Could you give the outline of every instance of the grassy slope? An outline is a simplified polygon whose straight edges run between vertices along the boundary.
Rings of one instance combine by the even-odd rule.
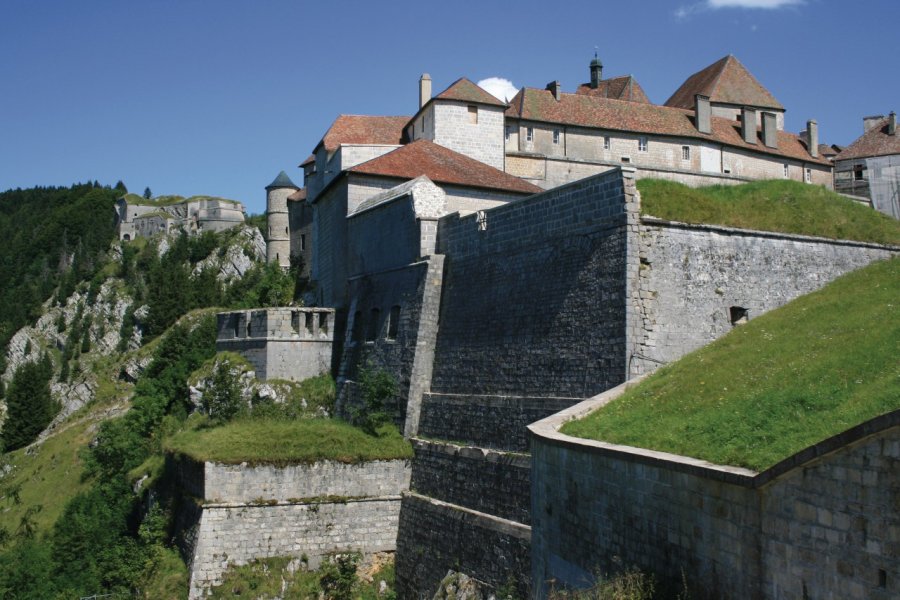
[[[374,460],[412,457],[412,447],[392,426],[382,429],[379,436],[370,435],[342,421],[327,419],[273,420],[268,418],[233,421],[217,427],[182,431],[164,443],[166,451],[187,455],[197,460],[237,464],[244,462],[255,464],[275,464],[279,465],[315,462],[322,459],[329,459],[347,463],[353,463]]]
[[[561,431],[570,435],[670,452],[761,471],[802,449],[878,415],[900,408],[900,257],[846,275],[818,291],[798,299],[737,328],[719,340],[658,371],[646,381],[585,419],[566,424]]]
[[[718,224],[733,227],[808,235],[836,239],[847,239],[887,244],[900,245],[900,222],[821,187],[790,181],[763,181],[734,186],[715,186],[700,188],[690,188],[681,184],[667,181],[647,179],[636,182],[641,195],[642,213],[664,219],[692,223]]]

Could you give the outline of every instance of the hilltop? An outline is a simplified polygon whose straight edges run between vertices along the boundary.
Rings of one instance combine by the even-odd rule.
[[[897,392],[900,323],[897,300],[900,296],[900,257],[874,264],[838,279],[818,291],[802,297],[734,329],[731,333],[651,375],[648,379],[584,419],[566,424],[561,431],[574,436],[669,452],[760,471],[805,448],[878,415],[900,408],[900,397]]]

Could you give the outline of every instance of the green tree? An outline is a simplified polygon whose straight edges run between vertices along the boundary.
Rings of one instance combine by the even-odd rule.
[[[152,197],[152,193],[150,188],[149,187],[145,187],[145,189],[143,193],[143,197],[146,199],[151,199]]]
[[[24,363],[15,371],[7,392],[7,419],[4,425],[4,447],[8,451],[22,447],[32,442],[37,436],[50,422],[55,415],[58,408],[52,399],[49,385],[52,374],[52,365],[48,356],[44,355],[41,361]]]

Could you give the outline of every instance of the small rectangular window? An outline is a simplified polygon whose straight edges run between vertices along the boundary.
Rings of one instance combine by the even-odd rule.
[[[604,136],[603,146],[604,150],[610,150],[611,148],[611,140],[610,136]]]
[[[682,160],[685,161],[690,161],[691,157],[690,146],[682,146]]]
[[[805,173],[805,179],[806,183],[811,183],[811,170],[810,168],[806,168]]]
[[[526,130],[526,141],[528,142],[532,142],[533,140],[533,127],[528,127]]]
[[[378,337],[380,314],[380,310],[374,307],[371,311],[371,315],[367,330],[366,341],[369,342],[374,342]]]
[[[468,105],[469,122],[472,124],[478,124],[478,107],[473,105]]]
[[[854,180],[858,181],[862,181],[863,179],[863,167],[860,165],[856,165],[853,172],[854,174]]]
[[[400,306],[398,305],[393,305],[390,311],[387,338],[390,340],[396,340],[399,328]]]
[[[648,152],[648,140],[646,136],[640,136],[638,142],[638,148],[639,152]]]
[[[305,238],[305,234],[301,234],[300,237],[300,249],[301,251],[305,251],[306,247]]]
[[[554,129],[553,132],[553,143],[554,145],[558,145],[560,141],[560,130],[558,129]]]
[[[624,163],[631,163],[631,159],[630,156],[622,156],[621,158],[621,162]]]
[[[785,179],[789,178],[789,165],[784,163],[783,168],[783,176]]]
[[[508,141],[510,140],[512,128],[510,125],[506,125],[505,128],[505,140]]]

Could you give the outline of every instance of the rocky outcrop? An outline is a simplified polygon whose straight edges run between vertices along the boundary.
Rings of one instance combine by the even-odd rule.
[[[265,262],[266,252],[266,242],[258,228],[247,225],[243,225],[236,229],[230,243],[219,252],[215,252],[205,259],[197,263],[193,270],[194,276],[209,269],[217,270],[217,279],[225,283],[241,277],[255,264]]]

